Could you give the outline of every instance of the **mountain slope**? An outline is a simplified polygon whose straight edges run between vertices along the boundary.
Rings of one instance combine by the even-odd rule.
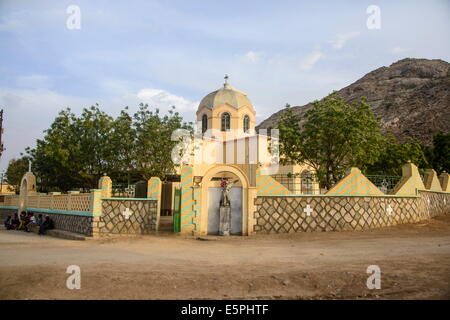
[[[409,137],[417,139],[426,145],[431,144],[433,136],[440,131],[448,133],[450,129],[450,63],[440,60],[414,59],[407,58],[394,63],[388,67],[381,67],[367,74],[352,84],[336,92],[348,103],[360,100],[364,95],[374,112],[380,119],[384,131],[390,132],[402,141]],[[280,110],[261,123],[257,128],[274,128],[283,110]],[[302,114],[312,107],[312,103],[291,108],[295,114]]]

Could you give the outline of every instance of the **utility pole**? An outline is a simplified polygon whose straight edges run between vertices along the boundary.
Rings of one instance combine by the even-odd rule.
[[[3,141],[2,139],[3,135],[3,109],[1,109],[0,112],[0,159],[4,150],[3,145]]]
[[[1,174],[0,189],[0,196],[3,192],[3,183],[5,174],[5,170],[2,170],[0,174]]]
[[[3,133],[3,109],[1,109],[0,112],[0,160],[4,150],[3,145],[3,139],[2,141]],[[4,169],[1,173],[0,193],[0,194],[3,193],[3,181],[4,179],[5,171]]]

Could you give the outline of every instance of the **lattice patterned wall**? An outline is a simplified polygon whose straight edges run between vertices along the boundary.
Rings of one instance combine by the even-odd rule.
[[[326,231],[361,230],[395,225],[405,223],[417,222],[438,215],[450,214],[450,193],[444,193],[421,191],[419,197],[384,197],[374,196],[370,197],[324,196],[289,196],[285,197],[265,196],[258,196],[255,202],[255,211],[254,215],[255,221],[254,231],[265,233],[280,233]]]
[[[6,195],[4,201],[2,205],[5,206],[18,206],[19,204],[19,196],[17,195]]]
[[[51,208],[52,196],[50,195],[40,195],[39,203],[39,207],[36,208],[45,208],[43,209],[49,208],[47,209]]]
[[[72,194],[71,197],[71,206],[70,210],[75,211],[90,211],[90,203],[91,195],[90,193],[88,194]]]
[[[89,212],[90,210],[91,199],[92,193],[80,194],[75,193],[73,194],[62,194],[64,195],[57,194],[53,195],[41,194],[37,194],[28,196],[27,203],[27,208],[35,208],[55,210],[76,211]],[[5,196],[4,202],[0,203],[1,206],[19,206],[19,196],[15,195],[13,196]]]
[[[38,208],[39,202],[39,195],[32,195],[34,196],[29,196],[27,200],[27,206],[33,208]]]
[[[52,208],[50,209],[59,210],[68,210],[68,200],[69,196],[67,195],[53,195]]]

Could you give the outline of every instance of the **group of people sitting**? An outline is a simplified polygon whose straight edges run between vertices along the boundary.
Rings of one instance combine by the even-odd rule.
[[[22,230],[26,232],[30,232],[35,227],[39,227],[39,234],[41,235],[45,234],[46,231],[54,228],[54,222],[47,214],[44,218],[42,214],[40,214],[36,217],[33,212],[28,213],[23,211],[20,216],[16,213],[13,217],[8,216],[4,222],[4,225],[7,230]]]

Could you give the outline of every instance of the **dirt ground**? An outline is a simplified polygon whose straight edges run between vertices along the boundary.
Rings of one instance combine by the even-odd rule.
[[[450,299],[450,216],[419,223],[361,232],[309,233],[282,235],[260,235],[249,237],[204,237],[200,238],[177,235],[167,235],[111,238],[85,241],[71,241],[15,231],[0,230],[0,299]],[[78,265],[81,269],[81,290],[69,290],[66,286],[67,275],[66,270],[69,265]],[[366,272],[368,265],[378,265],[381,270],[381,289],[369,290],[365,284],[369,276]]]

